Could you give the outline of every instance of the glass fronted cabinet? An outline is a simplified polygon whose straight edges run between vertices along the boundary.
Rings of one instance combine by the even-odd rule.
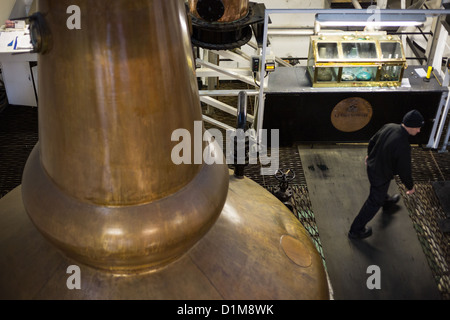
[[[381,86],[400,86],[402,81],[403,73],[407,66],[402,43],[399,37],[394,35],[388,35],[384,32],[368,34],[362,33],[349,33],[343,32],[341,33],[311,36],[307,67],[313,87],[342,87]]]

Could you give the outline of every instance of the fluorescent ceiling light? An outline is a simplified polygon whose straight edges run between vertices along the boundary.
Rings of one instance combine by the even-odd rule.
[[[423,25],[426,20],[425,14],[404,14],[382,13],[376,12],[374,13],[351,13],[347,14],[343,13],[339,14],[316,14],[316,21],[322,26],[398,26],[418,26]]]

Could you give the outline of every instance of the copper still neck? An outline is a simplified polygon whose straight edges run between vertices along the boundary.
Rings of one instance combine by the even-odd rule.
[[[40,80],[40,137],[42,165],[55,183],[67,193],[81,201],[93,203],[119,206],[146,203],[160,199],[177,191],[190,182],[200,169],[200,165],[178,166],[171,161],[171,151],[174,145],[170,138],[173,131],[182,127],[193,133],[194,121],[201,121],[201,114],[189,39],[183,29],[186,23],[184,13],[177,1],[77,1],[81,11],[82,30],[69,30],[66,26],[66,10],[71,1],[47,1],[40,2],[40,7],[52,32],[53,48],[50,53],[39,56]]]

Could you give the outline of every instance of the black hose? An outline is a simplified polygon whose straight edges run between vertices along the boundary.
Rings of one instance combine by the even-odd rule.
[[[235,168],[234,175],[239,178],[244,178],[244,171],[245,167],[249,162],[249,137],[245,134],[247,122],[247,92],[241,91],[238,96],[237,119],[236,131],[236,135],[234,138],[234,160]],[[242,147],[246,148],[242,152],[238,152],[238,148],[242,148]],[[239,156],[238,153],[243,153],[243,155]]]

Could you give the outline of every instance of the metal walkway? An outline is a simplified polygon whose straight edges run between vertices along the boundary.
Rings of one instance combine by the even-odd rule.
[[[316,218],[328,270],[336,299],[421,299],[439,299],[439,293],[431,271],[427,264],[427,260],[416,234],[406,206],[401,202],[398,207],[388,213],[379,212],[369,224],[373,229],[373,236],[363,240],[350,240],[347,235],[350,225],[369,194],[369,185],[365,170],[364,159],[367,152],[366,147],[338,146],[299,147],[301,160],[308,168],[305,173],[313,210]],[[374,267],[379,269],[379,288],[369,288],[367,282]],[[390,194],[399,193],[397,184],[393,181],[390,188]],[[403,196],[405,202],[416,196]]]
[[[348,228],[368,195],[368,182],[364,166],[360,164],[366,151],[366,146],[338,145],[301,145],[280,148],[280,168],[288,168],[296,171],[296,177],[292,184],[294,213],[310,234],[322,256],[329,275],[335,299],[450,299],[450,234],[442,232],[438,224],[446,215],[433,187],[433,182],[450,180],[450,153],[440,153],[415,147],[412,151],[413,176],[416,184],[416,193],[412,196],[406,196],[406,191],[398,177],[391,184],[391,192],[401,193],[402,199],[398,211],[391,215],[386,215],[380,212],[371,223],[374,228],[374,234],[371,238],[359,241],[350,241],[347,237]],[[245,174],[272,192],[279,183],[272,177],[259,175],[260,166],[250,165]],[[369,290],[366,285],[368,277],[367,268],[378,263],[382,273],[382,290]],[[399,283],[397,277],[404,277],[404,283]]]

